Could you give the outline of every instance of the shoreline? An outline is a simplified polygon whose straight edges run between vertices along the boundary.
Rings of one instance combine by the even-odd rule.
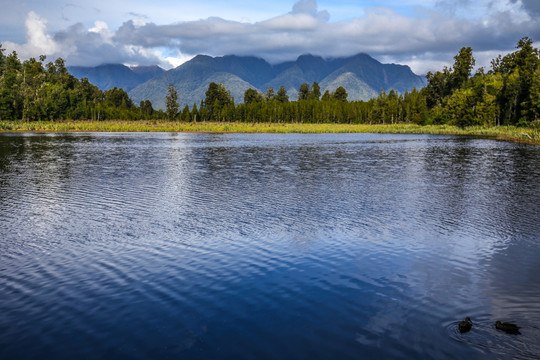
[[[123,120],[89,121],[42,121],[34,122],[12,121],[0,121],[0,133],[21,133],[25,132],[40,133],[102,132],[187,132],[210,133],[346,133],[378,133],[411,134],[459,135],[492,138],[492,139],[540,145],[540,128],[524,128],[509,126],[459,128],[455,126],[445,125],[386,124],[345,124],[323,123],[318,124],[300,123],[256,123],[234,122],[186,122],[159,120],[135,120],[131,121]]]

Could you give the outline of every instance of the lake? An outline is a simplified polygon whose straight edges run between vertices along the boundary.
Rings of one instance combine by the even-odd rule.
[[[84,133],[78,134],[0,134],[0,359],[92,359],[101,358],[158,359],[358,359],[362,358],[423,359],[540,359],[540,147],[482,139],[449,136],[370,134],[289,134]],[[495,320],[517,322],[522,334],[512,336],[494,328]],[[456,324],[469,315],[474,323],[472,330],[461,335]]]

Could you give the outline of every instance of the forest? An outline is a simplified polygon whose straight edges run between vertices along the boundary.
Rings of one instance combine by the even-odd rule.
[[[166,96],[166,111],[155,110],[149,100],[134,104],[125,91],[117,88],[103,91],[93,85],[85,78],[79,80],[68,72],[63,59],[59,58],[44,65],[47,57],[33,58],[21,62],[15,52],[6,56],[0,44],[0,120],[42,121],[73,120],[135,120],[164,119],[191,122],[209,121],[218,122],[334,123],[353,124],[393,124],[404,123],[424,125],[447,124],[461,127],[509,125],[522,126],[540,126],[540,51],[534,47],[532,39],[525,37],[518,41],[514,52],[492,59],[490,70],[480,68],[473,75],[475,61],[471,47],[463,47],[454,58],[453,66],[427,75],[427,85],[420,90],[414,89],[403,94],[382,90],[377,98],[366,101],[347,101],[347,90],[340,86],[333,92],[325,91],[322,95],[319,85],[315,82],[310,85],[305,83],[300,86],[298,100],[290,101],[284,86],[276,91],[270,87],[264,94],[252,88],[245,91],[243,102],[236,103],[223,84],[210,83],[202,103],[180,109],[176,89],[171,85]]]

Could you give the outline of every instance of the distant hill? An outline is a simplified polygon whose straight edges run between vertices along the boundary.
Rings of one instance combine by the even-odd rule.
[[[95,67],[90,67],[72,66],[67,68],[71,74],[80,79],[86,77],[93,84],[97,86],[102,90],[107,90],[115,87],[122,88],[126,91],[130,91],[138,85],[143,83],[156,76],[162,74],[165,70],[157,66],[146,66],[130,67],[120,64],[106,64]]]
[[[387,91],[393,89],[401,93],[414,88],[422,88],[425,84],[424,78],[414,74],[407,65],[383,64],[366,54],[359,54],[352,57],[329,59],[311,55],[302,55],[295,61],[272,65],[261,58],[233,56],[213,57],[200,55],[174,69],[164,72],[132,89],[129,94],[135,103],[148,98],[156,108],[164,109],[164,104],[169,84],[173,84],[178,92],[180,106],[199,104],[211,82],[223,83],[237,103],[243,102],[243,95],[246,89],[253,88],[265,93],[268,87],[273,87],[275,92],[282,86],[286,88],[289,98],[293,100],[297,99],[299,86],[305,82],[311,85],[315,81],[319,83],[322,93],[327,89],[333,91],[341,85],[347,90],[350,100],[368,100],[378,95],[383,88]]]

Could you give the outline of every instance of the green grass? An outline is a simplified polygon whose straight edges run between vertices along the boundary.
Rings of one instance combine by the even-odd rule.
[[[113,121],[58,121],[36,122],[8,121],[0,121],[0,132],[221,132],[244,133],[387,133],[440,134],[463,135],[488,137],[503,140],[536,144],[540,145],[540,128],[526,128],[506,126],[492,127],[475,127],[463,128],[447,125],[432,125],[422,126],[411,124],[375,125],[361,124],[357,125],[349,124],[311,124],[289,123],[245,123],[235,122],[225,123],[211,122],[189,123],[170,121],[124,121],[117,120]]]

